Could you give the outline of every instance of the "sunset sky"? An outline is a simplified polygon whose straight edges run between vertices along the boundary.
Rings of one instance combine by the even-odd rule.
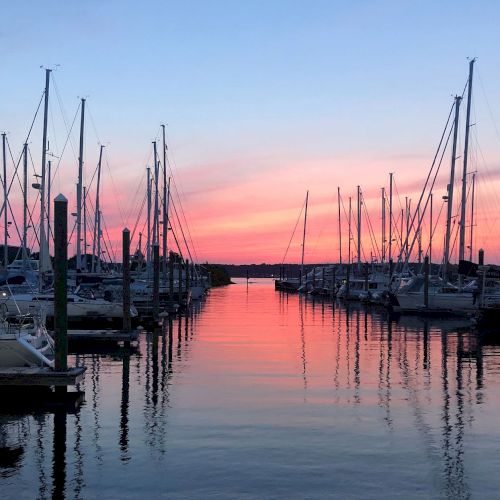
[[[388,172],[394,172],[399,199],[394,200],[398,213],[406,195],[415,204],[438,143],[455,94],[461,94],[467,78],[468,57],[477,57],[472,117],[470,170],[477,170],[475,251],[484,246],[488,261],[500,262],[499,220],[500,196],[500,38],[498,28],[500,4],[494,1],[256,1],[94,1],[31,1],[3,5],[0,44],[3,71],[0,80],[0,131],[6,131],[14,157],[18,157],[44,88],[44,66],[53,68],[49,129],[50,149],[58,163],[81,96],[88,99],[85,148],[85,178],[89,184],[97,162],[99,143],[106,144],[102,208],[109,233],[118,249],[122,227],[134,227],[145,190],[145,168],[152,160],[151,141],[159,137],[160,124],[167,124],[169,159],[199,260],[224,263],[281,262],[308,190],[310,196],[306,262],[338,260],[337,189],[340,185],[346,209],[349,195],[355,200],[357,185],[361,185],[376,238],[380,239],[380,187],[388,187]],[[62,192],[69,198],[72,212],[75,206],[79,131],[77,118],[53,185],[53,195]],[[40,171],[42,117],[39,113],[29,142],[36,172]],[[450,155],[447,151],[435,195],[435,216],[439,213],[449,173]],[[286,260],[295,263],[300,259],[300,225]],[[442,251],[443,215],[434,244],[433,262],[438,262]],[[362,233],[366,259],[372,249],[368,233]],[[458,154],[463,155],[464,99]],[[16,185],[10,202],[19,210],[20,192]],[[457,186],[461,179],[462,158],[457,163]],[[347,232],[343,237],[343,254],[347,256]],[[425,246],[429,228],[423,227]],[[18,243],[17,235],[11,233],[13,245]]]

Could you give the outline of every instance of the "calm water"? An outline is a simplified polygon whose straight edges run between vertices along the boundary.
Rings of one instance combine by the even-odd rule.
[[[498,498],[500,494],[500,347],[490,340],[478,337],[452,320],[424,320],[412,317],[389,321],[384,311],[320,302],[275,292],[271,281],[257,280],[249,285],[241,283],[213,291],[189,318],[176,319],[158,334],[143,334],[137,353],[79,354],[78,362],[88,366],[84,384],[85,402],[76,413],[12,414],[5,400],[0,403],[0,497],[5,498],[138,498],[385,498]]]

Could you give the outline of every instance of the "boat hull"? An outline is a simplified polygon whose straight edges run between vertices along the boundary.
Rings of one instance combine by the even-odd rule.
[[[123,318],[123,311],[122,304],[118,303],[99,301],[94,303],[86,301],[80,302],[67,302],[67,312],[69,320],[94,319],[108,319]],[[7,316],[12,317],[20,315],[30,314],[39,309],[43,309],[47,317],[54,317],[54,305],[52,300],[39,300],[31,297],[17,296],[14,298],[9,298],[3,301]],[[137,316],[137,310],[132,306],[131,311],[131,317]]]
[[[396,294],[397,302],[393,307],[395,312],[420,312],[424,310],[465,315],[471,314],[477,311],[478,305],[472,294],[456,293],[439,293],[429,294],[427,307],[425,306],[423,293],[413,292]]]
[[[39,355],[19,340],[18,336],[15,334],[0,334],[0,367],[5,368],[39,366],[45,364]]]

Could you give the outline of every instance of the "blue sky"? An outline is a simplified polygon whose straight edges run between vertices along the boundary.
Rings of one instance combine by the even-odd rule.
[[[480,57],[480,72],[493,93],[499,76],[498,30],[496,25],[500,8],[497,2],[452,2],[398,1],[308,2],[270,1],[138,2],[119,1],[9,2],[3,10],[1,31],[3,71],[0,87],[3,96],[2,113],[9,122],[2,127],[12,130],[29,108],[41,86],[42,76],[38,66],[61,64],[56,77],[69,110],[79,94],[88,96],[101,134],[110,137],[135,137],[146,141],[156,132],[156,124],[166,120],[182,142],[198,142],[212,154],[219,155],[221,144],[227,152],[263,147],[299,149],[295,153],[351,149],[361,139],[366,147],[384,148],[382,132],[400,135],[403,142],[412,141],[417,130],[427,139],[426,122],[440,118],[448,105],[449,97],[466,75],[466,55]]]

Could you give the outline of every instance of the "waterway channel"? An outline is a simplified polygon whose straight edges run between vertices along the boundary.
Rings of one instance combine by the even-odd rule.
[[[142,335],[137,349],[72,355],[71,362],[87,366],[84,383],[85,403],[75,412],[28,410],[14,411],[6,400],[0,402],[0,490],[2,498],[276,498],[498,498],[500,487],[500,330],[483,334],[453,319],[425,319],[413,316],[390,318],[384,310],[284,294],[275,291],[271,280],[237,280],[235,285],[211,290],[207,298],[187,316],[167,321],[163,329]]]

